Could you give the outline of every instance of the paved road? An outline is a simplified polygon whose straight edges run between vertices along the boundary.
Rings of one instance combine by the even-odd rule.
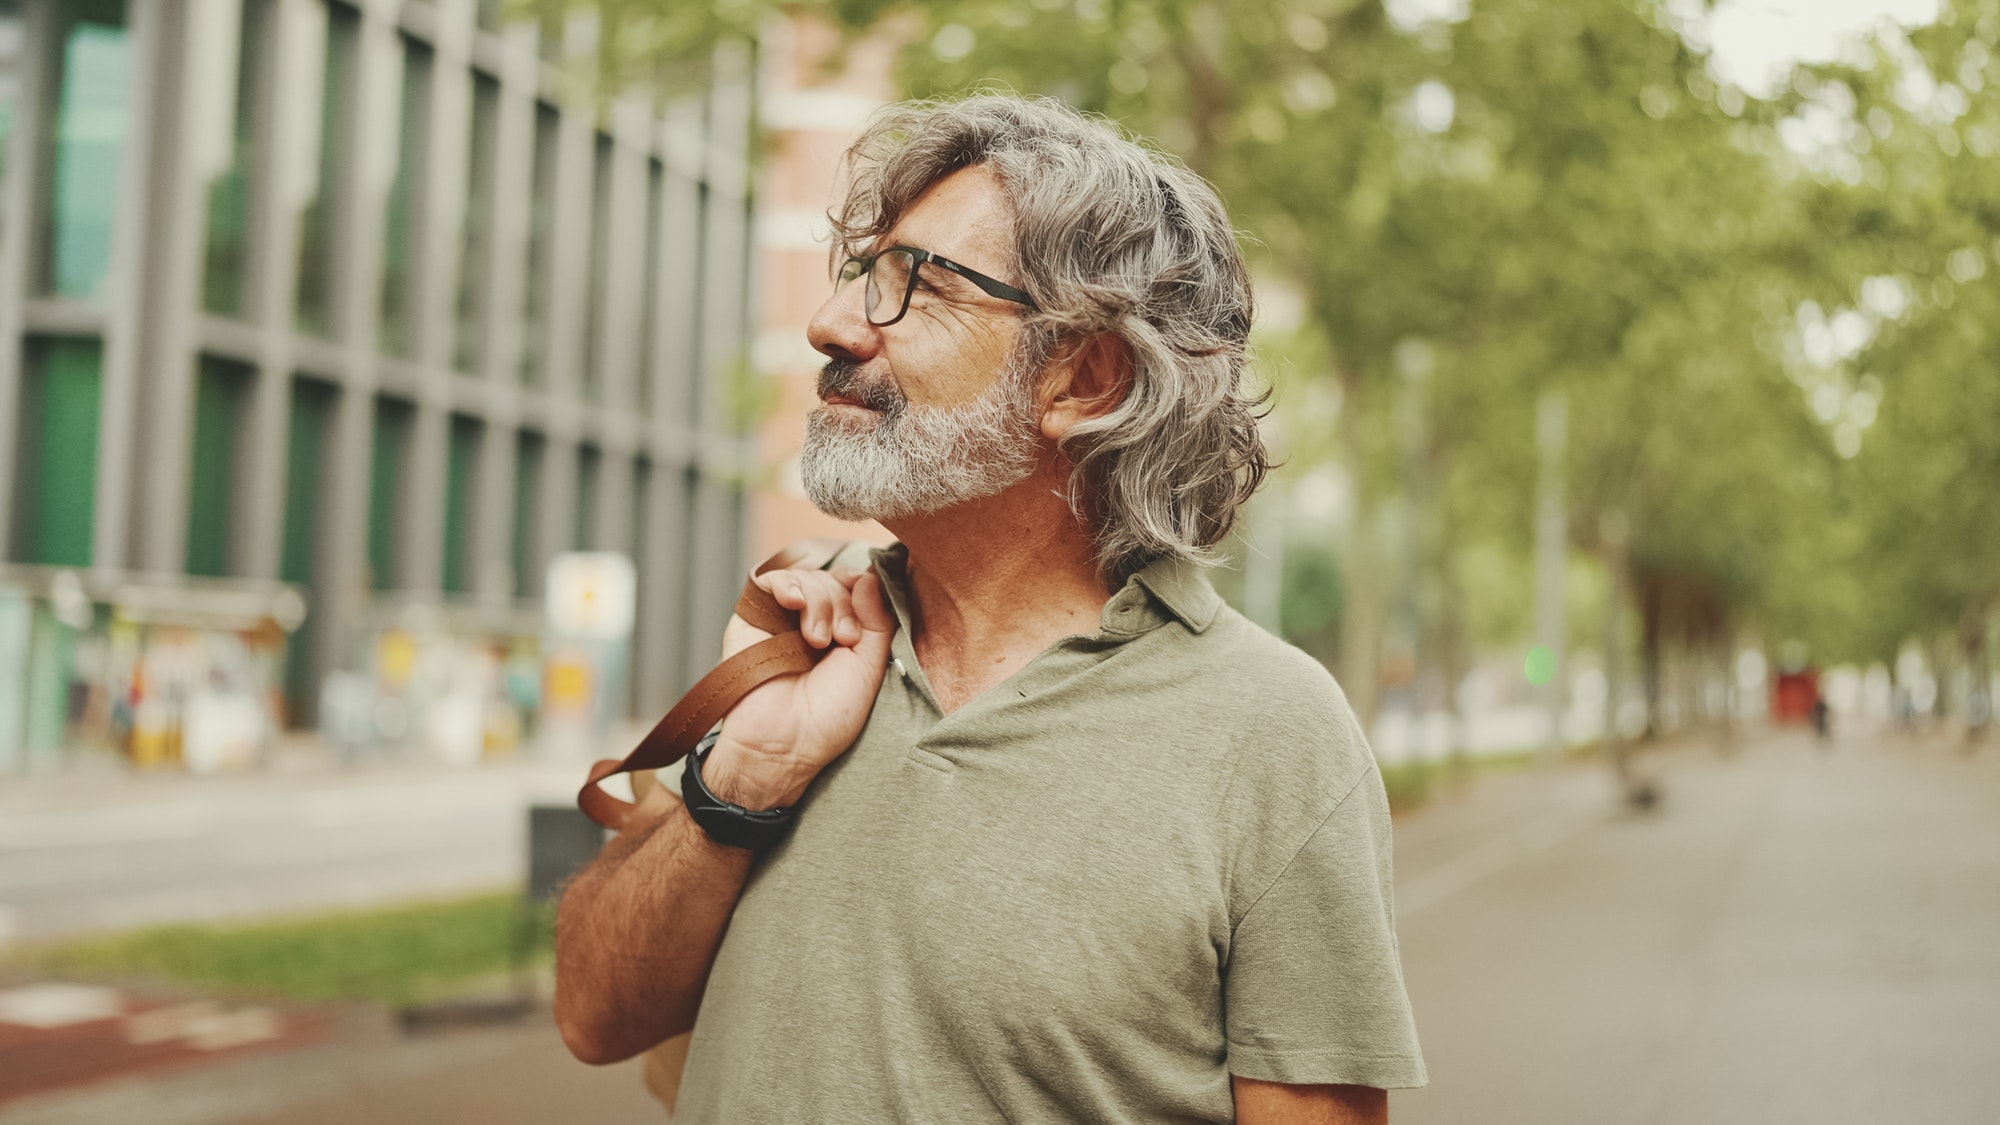
[[[1401,946],[1434,1084],[1391,1099],[1397,1125],[1565,1125],[2000,1122],[2000,1069],[1990,1065],[2000,1040],[2000,745],[1969,758],[1950,748],[1852,742],[1823,754],[1802,739],[1778,737],[1725,756],[1699,747],[1658,757],[1667,802],[1651,815],[1618,813],[1600,770],[1580,769],[1490,777],[1397,823]],[[597,1072],[569,1060],[545,1022],[518,1027],[404,1040],[377,1024],[321,1047],[130,1085],[115,1085],[0,1113],[3,1125],[64,1125],[105,1120],[300,1125],[339,1121],[517,1123],[659,1121],[630,1065]]]
[[[1433,1084],[1391,1100],[1397,1125],[1474,1122],[1596,1125],[1930,1123],[2000,1122],[2000,762],[2000,746],[1967,757],[1956,748],[1853,739],[1824,754],[1802,738],[1777,738],[1725,758],[1712,751],[1681,752],[1664,761],[1667,801],[1655,814],[1612,816],[1578,827],[1559,809],[1433,865],[1419,857],[1424,847],[1503,804],[1498,793],[1422,811],[1400,827],[1402,949]]]
[[[575,761],[500,763],[468,771],[412,765],[206,778],[171,775],[28,779],[0,789],[0,944],[170,922],[218,920],[372,905],[522,884],[526,869],[526,807],[539,800],[568,805],[588,763]]]

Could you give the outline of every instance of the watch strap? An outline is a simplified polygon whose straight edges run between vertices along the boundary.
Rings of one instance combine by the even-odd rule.
[[[602,781],[619,773],[666,767],[683,758],[754,688],[779,675],[803,673],[813,667],[826,651],[811,647],[799,631],[799,617],[749,579],[734,609],[745,622],[773,635],[726,659],[701,679],[645,736],[625,759],[605,759],[594,763],[576,801],[583,812],[602,827],[618,830],[634,811],[634,804],[611,795],[599,786]],[[824,569],[844,545],[832,540],[809,540],[773,555],[757,567],[751,578],[776,568]]]
[[[682,776],[682,792],[685,805],[694,820],[713,841],[724,845],[760,851],[777,843],[788,834],[796,820],[795,807],[785,807],[763,810],[752,810],[716,796],[705,786],[701,771],[720,736],[719,731],[707,735],[687,757]]]

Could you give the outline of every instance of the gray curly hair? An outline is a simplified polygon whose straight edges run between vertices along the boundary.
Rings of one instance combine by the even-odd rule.
[[[1269,394],[1248,395],[1242,385],[1253,307],[1250,282],[1227,214],[1212,187],[1178,161],[1142,146],[1106,121],[1086,116],[1053,99],[983,93],[962,99],[901,102],[879,112],[845,155],[846,197],[831,213],[834,262],[863,254],[926,189],[961,168],[984,164],[998,176],[1014,207],[1016,272],[1037,307],[1024,321],[1017,368],[1038,375],[1061,350],[1101,336],[1116,340],[1129,360],[1131,383],[1121,404],[1108,414],[1074,425],[1058,446],[1073,467],[1066,499],[1093,531],[1098,569],[1114,586],[1155,560],[1174,554],[1206,565],[1271,465],[1256,425]]]

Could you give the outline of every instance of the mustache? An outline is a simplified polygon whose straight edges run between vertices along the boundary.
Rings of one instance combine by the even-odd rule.
[[[890,380],[863,380],[861,364],[849,359],[832,359],[823,367],[818,379],[818,394],[823,400],[835,394],[852,399],[869,409],[884,413],[900,410],[905,403],[904,397]]]

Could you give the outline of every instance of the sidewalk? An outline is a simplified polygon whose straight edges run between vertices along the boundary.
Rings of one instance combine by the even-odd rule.
[[[526,879],[526,809],[537,802],[570,806],[588,767],[587,756],[561,758],[517,757],[460,769],[424,762],[377,760],[346,768],[308,758],[256,773],[207,777],[122,772],[11,779],[0,793],[0,946],[174,922],[242,919],[372,906],[518,886]]]
[[[2000,1026],[2000,755],[1992,746],[1969,754],[1961,744],[1851,733],[1824,747],[1799,732],[1744,739],[1733,753],[1696,745],[1655,757],[1665,797],[1651,813],[1614,812],[1580,828],[1555,820],[1541,837],[1524,828],[1500,863],[1462,857],[1408,871],[1398,886],[1401,950],[1433,1084],[1391,1098],[1401,1125],[1572,1125],[1959,1123],[2000,1120],[2000,1076],[1991,1061]],[[1456,885],[1426,902],[1414,891],[1458,863]]]
[[[638,1060],[601,1069],[583,1066],[568,1055],[545,1011],[510,1026],[406,1034],[381,1010],[352,1005],[326,1012],[327,1027],[320,1042],[287,1050],[281,1044],[263,1053],[141,1073],[0,1106],[0,1125],[100,1125],[110,1121],[151,1125],[435,1125],[446,1122],[478,1122],[488,1125],[661,1123],[667,1115],[644,1089]]]
[[[345,1125],[350,1122],[423,1123],[476,1120],[487,1125],[537,1125],[555,1121],[661,1122],[666,1116],[645,1092],[637,1062],[595,1070],[572,1060],[543,1010],[512,1026],[404,1035],[380,1009],[340,1008],[323,1041],[252,1057],[216,1060],[198,1069],[147,1072],[0,1109],[0,1125],[83,1125],[103,1121],[144,1121],[151,1125]],[[1485,776],[1461,787],[1440,789],[1431,805],[1396,821],[1399,894],[1406,903],[1444,899],[1615,813],[1615,786],[1595,763]],[[214,792],[218,802],[256,797],[278,808],[338,808],[346,815],[368,812],[372,823],[397,824],[426,811],[428,795],[440,788],[460,794],[470,820],[491,820],[515,798],[558,785],[565,801],[579,771],[552,766],[484,771],[476,775],[398,771],[319,783],[288,794],[282,779],[231,779],[228,795],[187,784],[176,787],[186,799]],[[161,803],[119,799],[112,808],[114,822],[128,814],[161,817]],[[297,830],[267,825],[266,833]]]

